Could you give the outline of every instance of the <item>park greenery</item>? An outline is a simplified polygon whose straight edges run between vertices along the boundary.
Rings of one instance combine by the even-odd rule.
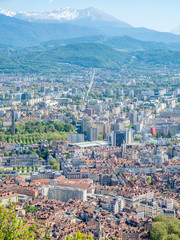
[[[152,225],[151,233],[151,240],[179,240],[180,238],[180,220],[179,220],[176,218],[170,216],[166,217],[165,215],[159,214],[161,215],[157,215],[154,219],[154,221]]]
[[[52,140],[66,140],[68,134],[73,132],[74,130],[74,125],[70,124],[71,123],[59,122],[58,120],[53,122],[44,123],[44,121],[39,121],[35,119],[31,119],[33,120],[25,121],[23,120],[16,124],[16,135],[14,136],[11,135],[11,127],[10,127],[6,130],[1,129],[0,134],[0,141],[8,143],[19,143],[23,146],[24,145],[36,144],[39,143],[42,138],[44,138],[48,140],[49,143]]]

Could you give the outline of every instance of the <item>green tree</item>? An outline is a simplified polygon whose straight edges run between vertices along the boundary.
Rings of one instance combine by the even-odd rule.
[[[60,170],[60,166],[59,163],[57,163],[52,166],[54,170],[59,171]]]
[[[9,156],[9,153],[6,151],[4,151],[4,156],[7,157]]]
[[[69,117],[73,114],[72,113],[70,110],[66,110],[65,112],[67,117]]]
[[[76,232],[72,238],[69,236],[67,236],[65,240],[93,240],[92,236],[87,236],[79,231],[77,233]]]
[[[3,178],[7,178],[10,177],[6,174],[3,174],[2,176]]]
[[[149,177],[146,179],[149,184],[153,183],[152,182],[150,178]]]
[[[177,219],[177,218],[169,216],[167,218],[165,215],[159,214],[161,215],[157,215],[154,219],[154,221],[152,225],[151,232],[151,239],[154,240],[172,240],[170,239],[174,240],[179,239],[180,235],[180,220]]]
[[[172,138],[172,135],[170,130],[168,130],[167,138]]]
[[[57,161],[55,158],[53,158],[50,160],[50,164],[53,169],[58,171],[59,170],[60,170],[59,162],[58,164]]]
[[[27,226],[27,221],[23,219],[18,218],[16,210],[16,206],[13,206],[11,202],[12,201],[9,201],[9,205],[6,209],[3,204],[1,207],[0,205],[0,239],[3,240],[20,240],[27,239],[31,240],[36,239],[45,239],[45,237],[43,237],[44,233],[39,231],[38,228],[39,227],[38,224],[29,225],[29,223]]]
[[[174,234],[170,234],[164,239],[167,240],[179,240],[180,239],[178,235]]]
[[[103,138],[102,134],[99,134],[98,136],[98,140],[103,140]]]
[[[26,205],[26,207],[24,207],[24,208],[26,212],[27,213],[31,212],[32,213],[36,213],[38,210],[38,208],[34,206]]]
[[[167,236],[166,223],[164,222],[155,222],[152,224],[151,235],[151,239],[154,240],[164,240]]]
[[[140,141],[141,143],[142,139],[140,136],[137,136],[133,139],[136,141]]]
[[[57,163],[57,160],[54,158],[53,157],[50,161],[50,165],[52,166]]]
[[[166,222],[166,216],[162,214],[158,214],[160,215],[155,216],[153,220],[155,221],[153,222]]]

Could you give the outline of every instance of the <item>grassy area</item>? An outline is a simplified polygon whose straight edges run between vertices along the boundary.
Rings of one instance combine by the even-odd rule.
[[[30,176],[30,174],[28,173],[21,173],[20,176]]]

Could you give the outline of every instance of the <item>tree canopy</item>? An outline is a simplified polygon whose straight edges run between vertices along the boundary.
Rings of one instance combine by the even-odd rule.
[[[68,134],[73,132],[75,128],[75,126],[69,123],[61,122],[57,121],[45,123],[43,121],[39,121],[35,119],[30,119],[32,120],[25,121],[23,120],[18,123],[16,123],[16,135],[12,136],[11,133],[12,131],[10,126],[7,130],[0,129],[0,141],[10,143],[20,143],[23,145],[36,144],[40,142],[42,138],[44,138],[48,140],[49,143],[52,140],[67,140],[67,136]]]
[[[53,158],[50,160],[50,164],[53,169],[57,171],[61,169],[60,168],[59,164],[55,158]]]
[[[166,217],[165,215],[160,215],[162,214],[158,215],[154,218],[154,221],[152,225],[151,233],[151,239],[154,240],[176,240],[180,239],[180,220],[179,220],[176,218],[170,216]]]

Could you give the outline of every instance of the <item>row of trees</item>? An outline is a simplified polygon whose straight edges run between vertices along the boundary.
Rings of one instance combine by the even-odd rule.
[[[0,141],[8,143],[20,143],[22,146],[27,145],[35,144],[40,143],[41,139],[43,138],[47,139],[49,143],[53,140],[67,140],[67,134],[68,136],[69,132],[53,132],[37,134],[38,133],[28,134],[19,134],[14,136],[6,135],[1,132],[0,135]]]
[[[37,167],[32,166],[31,169],[28,165],[26,168],[26,170],[24,166],[20,167],[19,165],[16,169],[16,167],[13,167],[13,170],[16,171],[20,172],[20,170],[23,174],[25,171],[28,173],[31,171],[38,171],[38,167],[36,166]]]
[[[35,154],[39,155],[40,160],[44,160],[43,159],[47,160],[47,159],[50,154],[48,150],[47,149],[43,149],[39,148],[38,150],[30,150],[16,151],[16,154],[21,155],[26,154],[30,155],[31,154]],[[6,151],[4,151],[4,156],[6,157],[8,157],[12,154]]]
[[[169,129],[168,134],[162,134],[159,132],[158,132],[153,136],[157,138],[162,138],[160,137],[165,138],[172,138],[172,134],[170,130]]]

